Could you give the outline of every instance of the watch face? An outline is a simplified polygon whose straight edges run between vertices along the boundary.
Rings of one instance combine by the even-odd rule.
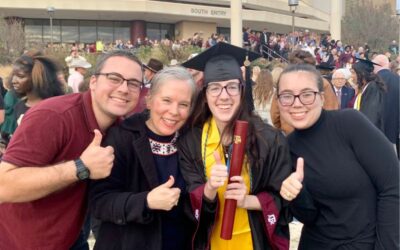
[[[89,178],[89,174],[90,175],[88,170],[86,169],[82,171],[81,171],[77,174],[79,179],[82,180]]]

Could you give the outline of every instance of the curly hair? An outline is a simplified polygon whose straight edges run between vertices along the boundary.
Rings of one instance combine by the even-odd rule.
[[[254,98],[254,102],[256,106],[265,107],[266,104],[270,101],[272,97],[274,92],[273,79],[271,72],[267,69],[263,69],[259,74],[255,82],[255,85],[253,91]]]

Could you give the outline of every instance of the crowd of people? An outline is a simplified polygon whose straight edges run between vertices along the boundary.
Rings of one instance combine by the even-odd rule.
[[[327,36],[319,41],[316,34],[307,31],[281,36],[268,33],[266,29],[257,34],[246,28],[242,48],[230,45],[222,35],[214,34],[204,42],[197,33],[186,43],[207,48],[178,66],[167,66],[154,57],[144,64],[130,51],[142,41],[126,44],[119,40],[114,50],[101,53],[90,76],[87,70],[93,66],[80,54],[78,46],[73,46],[65,62],[70,71],[67,78],[62,74],[60,63],[37,51],[28,51],[14,62],[11,75],[5,82],[6,89],[0,102],[2,156],[0,167],[0,249],[88,249],[87,236],[92,229],[96,239],[94,249],[150,249],[154,250],[217,249],[289,249],[290,240],[289,225],[294,217],[303,223],[299,249],[399,249],[399,94],[400,76],[392,71],[388,54],[374,54],[365,46],[353,53],[353,48]],[[244,139],[233,134],[238,120],[248,123],[240,175],[230,176],[235,144]],[[220,238],[225,208],[227,200],[236,201],[231,240]],[[276,44],[286,52],[276,51],[288,61],[278,60],[267,67],[248,65],[261,57],[272,58],[261,49],[264,45],[275,51]],[[168,40],[163,42],[171,46],[185,45]]]

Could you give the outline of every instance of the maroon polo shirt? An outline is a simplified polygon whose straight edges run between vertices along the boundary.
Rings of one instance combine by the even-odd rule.
[[[91,96],[89,91],[83,94],[71,94],[47,99],[41,102],[26,113],[21,124],[17,129],[11,140],[3,159],[4,161],[21,167],[30,166],[46,166],[75,159],[79,157],[92,140],[94,135],[93,130],[99,129],[91,105]],[[62,249],[69,249],[76,240],[82,226],[86,211],[86,182],[76,182],[66,188],[41,199],[30,202],[18,203],[0,203],[0,249],[39,249],[43,250]]]

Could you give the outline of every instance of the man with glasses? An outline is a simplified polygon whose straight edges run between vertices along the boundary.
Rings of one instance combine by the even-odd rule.
[[[95,73],[90,80],[90,90],[82,94],[74,94],[48,99],[31,109],[24,117],[24,121],[18,128],[12,138],[0,166],[0,249],[87,249],[87,246],[73,246],[79,235],[86,213],[86,196],[87,180],[105,178],[110,174],[114,158],[113,147],[101,147],[102,137],[109,127],[116,123],[120,117],[125,115],[136,106],[142,86],[143,75],[141,62],[131,53],[124,51],[115,51],[101,56],[97,62]]]

